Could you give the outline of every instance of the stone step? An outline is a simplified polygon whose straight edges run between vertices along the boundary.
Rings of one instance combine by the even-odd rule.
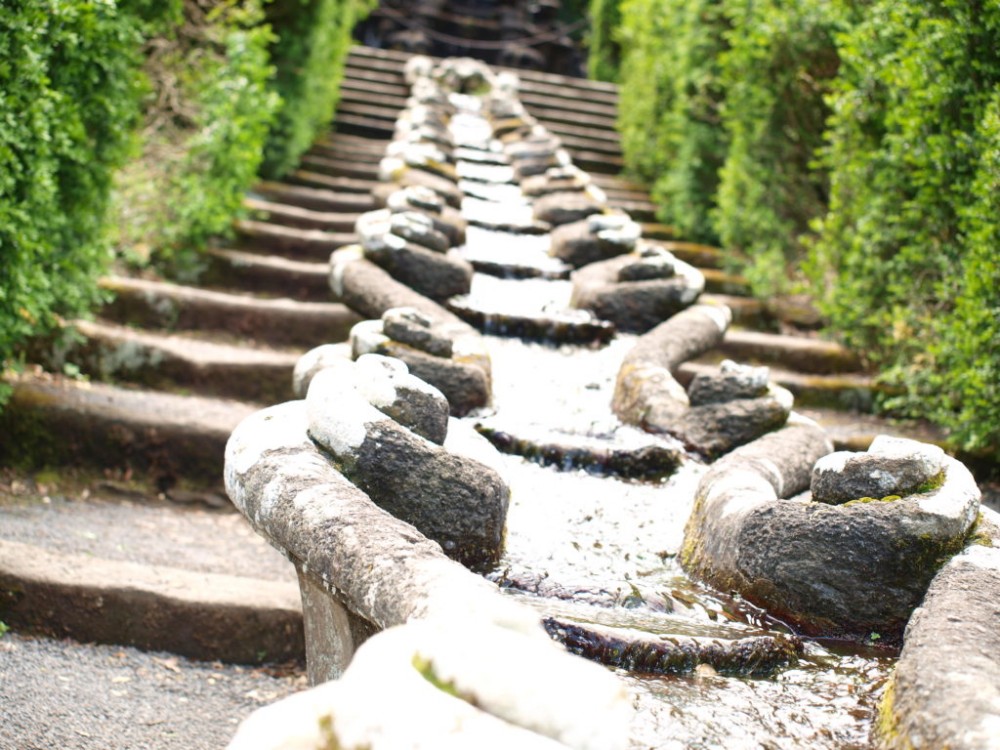
[[[247,196],[243,203],[244,207],[254,212],[258,219],[268,222],[301,229],[319,229],[332,232],[353,232],[361,212],[335,212],[319,211],[289,204]]]
[[[742,362],[757,364],[776,364],[802,373],[825,375],[857,373],[863,369],[857,354],[836,343],[816,338],[784,335],[733,328],[729,328],[719,348],[724,355]]]
[[[253,186],[252,195],[267,200],[320,212],[341,213],[359,213],[374,209],[374,203],[369,195],[359,192],[340,192],[322,187],[311,187],[283,182],[262,181]]]
[[[357,242],[357,235],[353,232],[331,232],[315,229],[300,229],[266,222],[251,220],[237,220],[234,226],[246,250],[276,253],[296,259],[317,261],[328,260],[330,255],[335,249]]]
[[[341,81],[341,95],[342,99],[350,95],[368,98],[375,97],[398,97],[404,101],[409,95],[409,88],[401,78],[399,83],[380,83],[362,80],[348,76]]]
[[[377,180],[379,172],[377,163],[336,158],[317,154],[314,150],[302,155],[300,162],[301,166],[305,169],[322,175],[360,180]]]
[[[136,330],[102,321],[76,321],[67,324],[59,346],[48,352],[40,351],[37,359],[55,371],[63,371],[68,364],[95,380],[133,383],[143,387],[178,392],[193,392],[203,395],[264,404],[278,403],[292,398],[292,371],[301,351],[257,348],[197,339],[189,335],[167,334]]]
[[[0,414],[0,464],[7,466],[47,467],[58,466],[89,466],[111,474],[143,473],[159,487],[190,486],[221,488],[225,444],[236,425],[259,407],[236,401],[132,389],[53,376],[37,369],[5,378],[13,393]]]
[[[293,185],[316,189],[328,190],[340,193],[344,208],[339,210],[357,210],[362,211],[371,210],[376,206],[371,196],[371,190],[378,184],[375,180],[331,176],[308,170],[298,169],[286,174],[285,181]],[[347,194],[357,194],[351,203]],[[351,204],[353,208],[346,208]]]
[[[385,148],[366,150],[356,149],[351,143],[340,143],[332,139],[328,141],[318,140],[309,150],[309,154],[329,159],[350,161],[365,165],[378,165],[385,155]],[[375,139],[369,139],[384,145],[388,142]]]
[[[347,113],[340,113],[333,123],[338,134],[347,134],[366,137],[374,139],[379,138],[390,138],[393,134],[394,130],[390,121]]]
[[[797,406],[796,411],[818,422],[829,434],[837,450],[866,451],[874,438],[878,435],[883,434],[911,439],[944,447],[946,442],[946,432],[929,423],[913,420],[898,420],[872,415],[827,408],[817,408],[811,407],[801,408]]]
[[[346,340],[351,329],[361,318],[342,304],[330,302],[302,302],[286,298],[264,299],[244,294],[233,294],[168,283],[121,277],[101,279],[100,286],[113,293],[115,298],[102,309],[102,316],[120,323],[133,326],[181,331],[188,330],[226,332],[250,341],[256,341],[279,347],[299,347],[308,348],[325,343],[334,343]]]
[[[202,283],[215,289],[248,291],[256,293],[280,296],[302,301],[329,301],[332,297],[329,281],[330,267],[328,262],[308,262],[232,249],[210,248],[204,252],[208,265],[201,278]]]

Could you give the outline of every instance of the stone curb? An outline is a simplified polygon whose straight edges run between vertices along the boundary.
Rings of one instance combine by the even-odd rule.
[[[296,585],[220,574],[199,573],[173,568],[98,559],[84,555],[54,552],[32,545],[0,540],[0,619],[17,628],[59,637],[70,637],[79,641],[127,645],[150,650],[164,650],[197,659],[252,664],[298,660],[304,656],[301,607]]]
[[[980,517],[976,542],[951,559],[934,578],[920,607],[916,609],[907,626],[904,647],[892,679],[881,704],[878,734],[883,747],[901,750],[916,748],[950,748],[954,750],[996,750],[1000,745],[1000,514],[984,508]]]

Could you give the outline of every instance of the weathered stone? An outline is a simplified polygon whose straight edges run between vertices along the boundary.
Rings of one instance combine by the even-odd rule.
[[[791,497],[808,486],[812,464],[832,448],[823,431],[797,417],[781,429],[736,450],[715,463],[699,484],[694,508],[685,532],[682,562],[688,570],[724,590],[733,590],[811,635],[863,638],[876,634],[886,643],[898,643],[907,621],[939,567],[963,546],[977,514],[979,491],[967,469],[955,460],[945,458],[945,482],[939,489],[893,502],[857,502],[834,506]]]
[[[623,215],[617,214],[595,214],[587,219],[564,224],[553,229],[550,254],[577,268],[594,262],[601,261],[630,252],[634,247],[641,230],[640,226]]]
[[[345,361],[352,360],[350,342],[344,342],[337,344],[327,344],[311,349],[299,358],[293,371],[293,393],[296,399],[304,398],[313,377],[320,371],[328,367],[338,366]]]
[[[314,378],[306,399],[310,436],[336,459],[342,472],[377,504],[397,517],[412,524],[430,538],[440,543],[448,555],[468,566],[483,567],[496,562],[501,550],[504,523],[509,499],[509,488],[497,473],[478,462],[452,455],[383,415],[367,402],[346,392],[344,378],[332,370],[323,370]]]
[[[399,244],[385,243],[366,247],[365,256],[383,268],[394,278],[433,300],[444,300],[456,295],[465,294],[469,292],[474,271],[469,263],[457,255],[446,255],[403,241]]]
[[[380,174],[384,182],[394,183],[403,188],[414,187],[422,187],[430,189],[440,196],[447,204],[455,208],[460,208],[463,195],[453,181],[425,170],[411,167],[401,160],[397,159],[385,159],[380,166]]]
[[[382,183],[373,190],[373,197],[378,205],[386,207],[393,213],[405,211],[419,211],[430,217],[435,230],[443,234],[448,238],[449,246],[459,246],[465,243],[467,223],[459,210],[447,204],[431,189],[417,186],[401,189],[397,183]]]
[[[471,629],[466,622],[414,622],[378,635],[361,647],[343,677],[256,711],[242,724],[228,750],[287,750],[325,746],[389,748],[460,748],[515,747],[527,750],[623,750],[628,746],[631,700],[622,686],[605,669],[572,656],[539,635],[487,623]],[[392,720],[386,720],[385,705],[395,706]]]
[[[391,214],[390,227],[392,233],[418,245],[442,253],[449,249],[450,243],[447,236],[436,229],[432,218],[422,213],[411,211]]]
[[[694,407],[711,404],[723,403],[738,399],[750,399],[762,396],[767,392],[770,371],[765,367],[756,367],[738,364],[730,360],[724,360],[721,364],[718,372],[696,374],[687,389],[690,404]]]
[[[654,407],[658,413],[656,425],[667,424],[684,413],[689,407],[687,394],[672,374],[680,364],[709,350],[721,340],[730,321],[729,308],[719,305],[699,304],[680,312],[643,335],[626,355],[617,376],[612,406],[615,413],[624,423],[645,426],[650,412]]]
[[[569,310],[530,314],[495,312],[473,305],[466,295],[450,299],[447,304],[448,309],[482,332],[493,335],[518,337],[523,339],[565,343],[605,343],[615,336],[615,326],[599,319],[586,310]]]
[[[583,191],[590,183],[589,175],[574,166],[568,167],[551,167],[543,174],[528,176],[521,181],[521,188],[523,193],[528,196],[540,196],[555,192],[572,192]]]
[[[631,263],[619,269],[617,277],[618,282],[629,282],[659,280],[671,278],[677,274],[676,258],[671,253],[660,246],[648,244],[641,248],[636,259]]]
[[[920,606],[914,612],[907,626],[903,649],[890,684],[883,697],[877,731],[882,746],[894,750],[913,748],[949,748],[953,750],[995,750],[1000,732],[1000,610],[1000,516],[984,508],[977,530],[976,541],[946,564],[934,578]]]
[[[395,341],[414,347],[434,356],[449,358],[453,355],[453,342],[442,330],[441,326],[435,327],[432,320],[413,308],[394,308],[386,312],[382,317],[382,333]]]
[[[375,352],[400,359],[405,362],[414,375],[441,391],[448,400],[451,414],[455,416],[463,416],[475,409],[489,405],[491,398],[490,376],[481,364],[482,356],[478,354],[468,357],[461,355],[461,349],[451,360],[435,356],[384,337],[370,336],[360,337],[354,336],[353,341],[356,354]]]
[[[941,448],[916,441],[881,435],[875,439],[866,453],[838,452],[822,458],[814,467],[811,486],[813,500],[821,502],[838,504],[862,498],[879,498],[908,495],[934,480],[941,472],[945,454]]]
[[[515,431],[502,430],[487,424],[478,424],[477,429],[501,452],[522,456],[531,461],[566,471],[581,469],[593,474],[605,476],[618,476],[631,479],[656,480],[672,476],[683,460],[683,451],[678,444],[665,441],[651,442],[656,439],[646,435],[642,441],[631,440],[623,446],[605,438],[591,438],[587,436],[539,431],[521,427]],[[635,428],[622,427],[623,431]]]
[[[591,215],[601,213],[605,207],[605,202],[594,196],[591,190],[579,192],[557,192],[539,197],[534,204],[534,215],[536,219],[546,222],[555,226],[581,221]]]
[[[662,431],[679,439],[689,448],[711,458],[715,458],[780,427],[788,420],[793,404],[793,397],[787,390],[772,385],[763,396],[752,398],[740,398],[721,403],[712,403],[692,407],[677,416],[672,404],[662,416],[656,402],[652,403],[646,419],[646,428]]]
[[[544,621],[546,629],[571,652],[619,669],[646,674],[675,674],[693,671],[698,665],[707,664],[722,674],[761,676],[772,674],[778,669],[793,663],[803,651],[803,644],[798,638],[779,635],[748,636],[727,641],[712,639],[676,636],[666,639],[653,635],[639,636],[632,631],[621,631],[597,625],[580,625],[549,618]]]
[[[679,260],[674,261],[675,277],[657,280],[620,282],[618,276],[621,269],[633,262],[636,256],[628,254],[589,264],[573,273],[573,306],[589,310],[602,320],[609,320],[624,331],[645,332],[696,302],[705,285],[705,279],[699,270]]]

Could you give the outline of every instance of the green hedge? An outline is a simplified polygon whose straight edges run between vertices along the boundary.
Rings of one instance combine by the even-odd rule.
[[[805,256],[800,239],[812,221],[824,214],[828,195],[827,172],[812,167],[821,146],[829,109],[824,99],[840,66],[834,36],[845,28],[845,11],[835,3],[819,0],[791,3],[774,0],[728,0],[725,13],[732,27],[725,35],[729,49],[720,56],[720,80],[726,96],[721,111],[721,127],[728,137],[728,149],[719,174],[719,185],[710,221],[722,245],[731,251],[731,269],[747,274],[753,289],[762,295],[789,290],[790,274]]]
[[[268,19],[277,35],[271,50],[272,60],[278,69],[273,88],[282,97],[283,105],[272,127],[266,146],[263,173],[272,177],[279,177],[295,166],[303,152],[313,143],[320,131],[329,124],[337,104],[344,66],[351,42],[351,33],[354,26],[377,4],[377,0],[272,0],[266,9]]]
[[[627,170],[653,184],[653,197],[660,205],[660,219],[675,226],[688,239],[713,242],[717,237],[710,218],[719,181],[718,173],[726,154],[728,137],[720,126],[720,106],[724,96],[719,77],[719,56],[725,49],[724,33],[727,26],[723,4],[717,0],[623,0],[621,5],[622,25],[618,35],[624,52],[619,77],[621,85],[619,125]]]
[[[269,87],[273,71],[267,51],[273,39],[257,0],[216,4],[191,0],[172,0],[159,6],[155,23],[148,23],[143,69],[147,86],[139,154],[119,174],[116,199],[114,244],[129,258],[145,263],[151,253],[162,268],[182,277],[197,270],[198,249],[213,235],[227,232],[248,188],[255,181],[269,129],[280,103]]]
[[[101,0],[7,0],[0,15],[0,276],[0,363],[14,356],[17,346],[33,333],[52,325],[56,315],[76,315],[97,300],[95,278],[106,270],[112,256],[101,239],[113,171],[124,162],[137,118],[140,93],[138,73],[139,28],[134,17]]]
[[[831,330],[861,351],[896,391],[881,405],[898,413],[930,418],[951,429],[956,446],[1000,454],[1000,262],[998,258],[998,128],[1000,89],[1000,4],[994,0],[846,0],[781,3],[776,0],[623,0],[618,35],[623,53],[620,72],[622,141],[628,170],[650,181],[663,218],[689,239],[719,240],[729,252],[732,266],[747,273],[760,295],[789,290],[786,278],[806,283],[831,320]]]
[[[818,224],[819,236],[812,253],[812,276],[834,328],[886,372],[886,378],[905,391],[886,405],[916,416],[929,416],[952,428],[962,447],[1000,451],[1000,397],[997,359],[1000,355],[1000,275],[998,253],[998,101],[1000,89],[1000,5],[995,2],[944,0],[881,0],[870,5],[864,20],[839,40],[843,68],[831,101],[833,113],[825,162],[831,172],[830,213]]]
[[[621,7],[623,0],[590,0],[589,6],[590,30],[587,38],[588,56],[588,75],[594,79],[606,81],[617,81],[621,59],[621,51],[617,36],[621,21]]]

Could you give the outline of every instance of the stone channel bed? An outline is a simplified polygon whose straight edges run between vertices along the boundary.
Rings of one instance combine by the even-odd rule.
[[[679,364],[718,343],[731,319],[728,308],[695,303],[703,284],[691,267],[640,243],[634,223],[609,211],[548,135],[533,127],[516,104],[516,81],[464,60],[442,64],[416,58],[408,68],[415,93],[382,166],[388,208],[359,219],[360,247],[337,251],[332,258],[331,285],[341,300],[372,321],[355,326],[349,343],[311,351],[296,368],[297,400],[256,413],[236,429],[227,451],[226,488],[253,526],[296,564],[302,589],[310,678],[324,685],[258,712],[245,722],[230,748],[363,747],[714,748],[868,748],[877,738],[900,748],[957,735],[940,717],[913,718],[924,683],[911,670],[928,655],[903,653],[902,677],[891,678],[902,628],[894,611],[854,623],[838,610],[789,605],[779,583],[758,579],[733,546],[757,511],[794,508],[813,518],[842,512],[808,505],[810,496],[774,503],[808,490],[812,463],[833,449],[816,424],[792,414],[791,393],[768,383],[766,370],[726,364],[684,391],[671,374]],[[955,553],[973,531],[979,499],[962,466],[930,455],[918,482],[877,484],[871,508],[888,514],[918,496],[928,539]],[[955,747],[987,748],[994,714],[986,695]],[[983,550],[959,556],[987,577],[995,567],[995,530],[980,515]],[[631,321],[655,309],[666,322],[641,336],[615,334],[607,320]],[[606,667],[594,666],[554,648],[543,632]],[[715,591],[689,577],[680,563],[724,584]],[[499,585],[504,594],[440,554],[442,550]],[[842,514],[849,526],[865,509],[847,502]],[[929,582],[937,560],[916,559]],[[805,580],[795,595],[824,597]],[[987,660],[962,674],[990,674]],[[568,278],[570,267],[586,264],[587,272]],[[491,99],[457,94],[488,89]],[[885,452],[919,450],[890,443]],[[938,609],[921,617],[935,627]],[[772,608],[771,615],[736,592]],[[705,457],[726,456],[709,469]]]

